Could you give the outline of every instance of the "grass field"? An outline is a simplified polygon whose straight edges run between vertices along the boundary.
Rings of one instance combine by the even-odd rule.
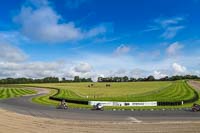
[[[54,88],[56,88],[60,89],[60,93],[57,95],[55,96],[58,97],[65,98],[65,97],[69,98],[82,99],[104,99],[110,97],[116,97],[117,99],[120,97],[126,97],[131,95],[135,95],[146,94],[153,91],[158,91],[167,87],[171,85],[173,83],[171,82],[136,82],[132,83],[110,83],[111,85],[111,87],[106,87],[104,86],[108,83],[93,83],[95,85],[92,87],[88,87],[91,83],[71,83],[49,84],[30,84],[30,86]]]
[[[56,91],[58,90],[52,89],[49,91],[51,92],[46,95],[35,97],[32,99],[33,102],[38,103],[45,105],[56,105],[60,102],[54,100],[50,100],[49,97],[50,96],[54,95],[58,92]]]
[[[36,93],[37,92],[33,90],[20,88],[16,87],[17,88],[13,87],[7,87],[3,86],[5,87],[0,87],[0,99],[4,99],[8,98],[17,97],[25,95],[32,94]]]
[[[60,89],[60,93],[57,94],[53,97],[60,98],[74,99],[81,100],[92,100],[123,101],[177,101],[188,100],[194,97],[195,94],[193,89],[184,81],[178,81],[174,82],[143,82],[121,83],[110,83],[112,87],[105,87],[105,83],[94,83],[94,86],[89,88],[88,85],[90,83],[72,83],[50,84],[38,84],[32,85],[30,86],[51,87]]]
[[[59,103],[53,100],[49,100],[48,98],[53,95],[58,98],[65,98],[75,100],[83,100],[87,101],[92,100],[96,100],[119,101],[168,101],[170,102],[186,100],[192,99],[195,95],[193,88],[192,88],[184,81],[175,81],[173,82],[141,82],[113,83],[109,83],[112,87],[108,87],[104,86],[108,83],[94,83],[93,82],[94,86],[89,88],[88,85],[92,83],[67,83],[51,84],[53,83],[47,84],[29,84],[29,86],[35,86],[51,88],[58,88],[61,92],[57,94],[56,95],[57,91],[52,89],[50,94],[47,95],[34,98],[33,101],[42,104],[55,105]],[[74,104],[73,103],[69,106],[76,107],[91,107],[87,105]],[[191,104],[185,104],[181,107],[187,107],[191,106]],[[123,107],[123,108],[127,109],[131,108],[129,107]],[[139,109],[140,107],[130,107],[132,108],[137,108]],[[158,107],[154,107],[157,108],[163,108],[162,106]],[[166,107],[165,108],[172,108],[170,107],[164,106]],[[112,108],[113,107],[108,107],[108,109]],[[148,107],[142,107],[145,108],[150,108]]]

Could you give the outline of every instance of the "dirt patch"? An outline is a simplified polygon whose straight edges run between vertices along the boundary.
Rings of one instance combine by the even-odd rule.
[[[188,82],[189,84],[190,85],[195,89],[198,91],[200,91],[200,82],[198,81],[190,81]]]
[[[100,133],[134,133],[142,133],[146,132],[159,133],[176,133],[191,132],[195,133],[199,132],[200,128],[200,121],[195,122],[189,121],[191,122],[178,122],[150,123],[144,123],[112,122],[106,122],[102,121],[94,122],[88,121],[66,120],[49,119],[30,116],[18,114],[11,112],[3,110],[0,110],[0,121],[1,119],[0,126],[0,132],[2,133],[6,132],[7,133],[41,133],[39,132],[48,133],[58,132],[61,133],[75,133],[79,132]]]

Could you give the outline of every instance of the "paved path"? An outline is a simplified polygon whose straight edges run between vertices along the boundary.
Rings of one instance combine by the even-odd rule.
[[[58,109],[52,106],[45,106],[36,104],[31,102],[31,99],[34,97],[48,93],[48,92],[43,89],[39,88],[34,88],[38,90],[39,90],[39,94],[29,96],[25,96],[21,97],[2,100],[0,100],[0,108],[12,111],[23,114],[35,116],[40,117],[44,117],[56,119],[67,119],[80,120],[99,121],[103,121],[124,122],[131,122],[135,123],[146,122],[159,122],[178,121],[200,121],[200,112],[192,112],[189,110],[181,110],[171,111],[167,110],[163,111],[114,111],[96,111],[80,109],[70,109],[66,110]]]

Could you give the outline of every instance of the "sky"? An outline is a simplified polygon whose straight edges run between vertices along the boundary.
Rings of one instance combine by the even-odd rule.
[[[120,76],[125,76],[138,78],[152,75],[156,78],[161,78],[166,76],[191,74],[200,76],[200,0],[152,0],[150,1],[144,0],[58,0],[2,0],[0,6],[0,78],[5,78],[9,77],[16,78],[20,77],[33,78],[43,78],[49,76],[55,76],[61,78],[71,79],[75,76],[88,78],[90,77],[95,81],[97,77]]]

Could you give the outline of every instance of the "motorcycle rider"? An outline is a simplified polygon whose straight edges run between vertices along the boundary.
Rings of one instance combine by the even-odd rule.
[[[61,101],[61,105],[63,108],[67,108],[67,104],[64,99]]]

